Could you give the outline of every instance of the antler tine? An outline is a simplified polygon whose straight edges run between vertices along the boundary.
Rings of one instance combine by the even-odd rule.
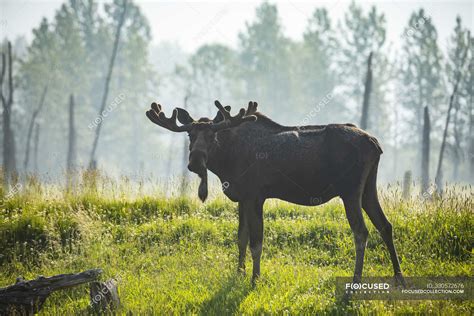
[[[222,106],[220,102],[216,100],[215,104],[224,117],[224,120],[216,124],[214,124],[210,127],[215,131],[217,131],[237,126],[244,122],[250,121],[254,121],[258,118],[254,115],[247,115],[246,109],[241,108],[238,114],[234,116],[231,116],[230,111],[228,111]]]
[[[192,123],[180,126],[178,126],[176,122],[177,115],[177,111],[175,108],[170,118],[167,118],[162,109],[161,105],[154,102],[151,105],[151,110],[146,112],[147,117],[154,123],[162,127],[175,132],[180,132],[189,131],[192,127]]]
[[[216,106],[222,114],[224,116],[224,120],[230,119],[231,117],[230,111],[227,111],[218,100],[215,100],[215,104]]]
[[[258,104],[256,103],[258,102],[249,101],[249,102],[247,110],[245,114],[248,115],[254,115],[252,114],[256,113]]]

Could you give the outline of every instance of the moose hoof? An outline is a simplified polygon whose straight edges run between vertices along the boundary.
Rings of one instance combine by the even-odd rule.
[[[253,275],[251,281],[252,288],[253,287],[255,287],[257,282],[260,277],[260,275]]]
[[[394,275],[395,282],[395,286],[401,286],[405,288],[406,288],[406,282],[401,272],[399,272]]]
[[[245,267],[238,267],[237,270],[237,274],[240,276],[244,277],[246,274]]]

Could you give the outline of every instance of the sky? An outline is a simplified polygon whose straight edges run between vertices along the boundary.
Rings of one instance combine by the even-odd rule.
[[[238,42],[238,33],[245,29],[245,23],[253,20],[255,16],[255,9],[262,1],[174,1],[136,0],[151,25],[154,45],[164,41],[177,43],[187,52],[191,53],[204,43],[216,42],[228,45],[235,48]],[[460,15],[466,26],[473,30],[474,0],[444,1],[420,1],[357,1],[366,11],[375,3],[380,11],[385,13],[387,21],[388,43],[399,48],[401,36],[411,13],[421,7],[425,9],[428,15],[432,17],[439,34],[439,44],[444,50],[448,38],[454,26],[456,15]],[[27,40],[31,40],[33,28],[38,26],[43,16],[52,19],[63,0],[0,0],[0,34],[1,38],[7,37],[11,39],[20,36],[25,36]],[[277,4],[285,35],[294,39],[300,39],[306,27],[308,19],[316,7],[324,6],[328,9],[333,20],[341,20],[350,2],[342,0],[324,1],[285,1],[269,1]]]

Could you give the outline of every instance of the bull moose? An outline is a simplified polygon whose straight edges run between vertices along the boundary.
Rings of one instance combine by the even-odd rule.
[[[204,202],[208,195],[207,180],[207,170],[213,172],[225,186],[224,194],[231,200],[238,203],[239,220],[238,235],[239,260],[238,265],[239,271],[245,272],[245,262],[246,250],[249,242],[253,263],[252,283],[260,276],[260,260],[262,252],[263,232],[263,206],[266,199],[275,198],[306,206],[319,205],[325,203],[335,197],[340,197],[343,202],[347,218],[354,236],[356,255],[354,275],[354,282],[360,282],[362,274],[364,255],[368,237],[368,232],[362,214],[362,207],[381,235],[389,251],[397,283],[405,284],[393,240],[392,226],[386,217],[379,203],[376,186],[378,166],[382,151],[377,139],[352,124],[339,124],[300,126],[283,126],[257,111],[257,102],[250,102],[247,109],[242,108],[236,116],[231,115],[229,106],[223,107],[219,101],[215,101],[218,112],[214,119],[205,118],[193,119],[185,109],[175,108],[170,118],[166,117],[160,104],[153,103],[146,115],[154,123],[173,132],[187,132],[190,139],[188,169],[198,175],[201,180],[198,191],[199,198]],[[177,125],[176,118],[181,124]]]

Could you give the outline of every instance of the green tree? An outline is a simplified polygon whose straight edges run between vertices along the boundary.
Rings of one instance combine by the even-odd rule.
[[[231,49],[225,46],[218,44],[212,44],[210,45],[204,45],[197,50],[190,58],[191,78],[194,81],[195,87],[193,102],[206,102],[210,107],[210,109],[214,109],[213,102],[214,99],[221,99],[225,102],[233,102],[233,96],[237,95],[238,87],[237,81],[238,77],[236,72],[237,68],[237,57],[235,52]]]
[[[349,119],[356,122],[360,121],[362,110],[364,87],[367,65],[367,59],[370,53],[373,53],[372,65],[373,73],[372,93],[370,99],[370,107],[368,119],[368,129],[377,136],[382,138],[387,135],[389,127],[387,101],[388,83],[392,76],[392,70],[385,50],[386,36],[386,20],[384,14],[378,12],[376,7],[372,6],[369,12],[365,14],[360,6],[352,2],[349,7],[340,26],[341,34],[339,59],[338,64],[340,72],[338,77],[341,81],[341,88],[345,103],[351,113]]]
[[[287,109],[287,105],[290,101],[291,93],[290,89],[291,85],[290,58],[291,49],[293,45],[283,34],[281,24],[279,20],[277,7],[264,1],[256,10],[256,20],[251,23],[246,23],[245,31],[239,34],[240,69],[241,77],[245,81],[246,89],[244,99],[251,100],[255,100],[265,105],[266,111],[278,118],[285,118],[283,114],[278,111],[278,107]]]
[[[43,113],[38,119],[40,121],[54,116],[54,119],[49,120],[48,129],[43,128],[43,135],[55,143],[59,141],[58,133],[63,122],[61,113],[59,109],[58,104],[61,95],[60,91],[62,87],[66,86],[71,76],[63,77],[61,69],[62,63],[60,57],[63,53],[60,41],[58,41],[59,35],[55,33],[55,26],[44,17],[37,29],[33,29],[33,39],[30,45],[28,46],[26,55],[20,64],[19,79],[19,87],[21,91],[19,103],[24,111],[23,125],[20,129],[24,131],[28,130],[28,125],[31,119],[33,112],[40,102],[43,91],[47,89]],[[28,134],[24,132],[19,133],[20,139],[20,149],[27,148]],[[50,162],[54,161],[57,156],[51,148],[47,148],[50,155],[46,161]],[[27,155],[27,150],[22,150],[19,154]]]
[[[409,115],[407,121],[410,126],[415,127],[410,129],[413,133],[406,135],[410,138],[416,139],[418,161],[420,161],[421,155],[421,143],[423,119],[423,108],[429,105],[432,124],[435,126],[441,115],[439,109],[444,97],[444,92],[442,78],[442,56],[436,40],[438,36],[436,29],[431,20],[421,8],[419,11],[412,14],[402,36],[403,40],[402,54],[400,64],[400,76],[399,97],[403,107],[408,111]],[[433,128],[434,133],[437,128]]]
[[[140,163],[136,158],[143,150],[138,140],[144,137],[145,132],[138,122],[143,115],[143,110],[135,105],[143,104],[148,98],[149,82],[153,74],[148,61],[148,46],[151,39],[148,23],[138,7],[134,3],[129,2],[116,62],[111,81],[106,116],[98,118],[97,114],[115,33],[119,11],[122,1],[118,0],[104,4],[103,8],[94,0],[80,1],[72,0],[58,8],[52,23],[45,19],[33,32],[33,38],[21,66],[20,77],[24,105],[32,104],[36,105],[46,82],[48,83],[48,97],[42,117],[49,122],[43,125],[41,136],[48,139],[41,147],[43,152],[48,154],[47,159],[40,159],[54,166],[65,164],[67,144],[63,135],[67,131],[69,94],[75,94],[77,135],[78,163],[84,165],[86,157],[92,143],[95,120],[104,120],[104,135],[98,153],[111,164],[128,163],[135,171]],[[58,151],[59,144],[64,144],[64,150]],[[124,120],[135,122],[131,124],[123,124]]]
[[[474,88],[474,36],[472,34],[469,42],[470,48],[470,56],[469,60],[468,73],[466,77],[466,85],[465,85],[468,102],[468,118],[469,116],[468,125],[468,150],[469,172],[469,181],[473,182],[474,178],[474,110],[473,106]]]
[[[468,149],[469,145],[469,125],[472,90],[472,80],[469,65],[462,65],[462,59],[467,48],[469,51],[469,31],[463,26],[461,18],[458,16],[456,19],[456,24],[452,34],[449,40],[446,67],[447,78],[450,86],[454,86],[458,72],[461,72],[461,81],[459,85],[459,89],[453,103],[452,122],[448,134],[447,147],[448,153],[451,157],[453,169],[452,179],[457,181],[459,174],[459,168],[464,157],[464,148]],[[469,59],[472,59],[472,55],[468,53],[466,64],[469,64]]]
[[[149,44],[151,40],[151,34],[149,24],[138,6],[128,0],[126,13],[117,53],[116,62],[111,80],[109,97],[106,108],[110,108],[108,116],[104,119],[103,136],[97,155],[103,161],[110,162],[114,165],[125,164],[131,170],[140,170],[144,168],[145,161],[136,158],[145,156],[147,148],[141,140],[146,138],[147,132],[140,123],[143,118],[143,108],[138,105],[147,104],[149,98],[151,78],[155,75],[148,60]],[[104,5],[105,13],[103,20],[107,23],[104,27],[108,35],[107,53],[107,63],[112,49],[113,40],[123,9],[123,0],[115,0]],[[101,65],[103,70],[102,87],[106,69],[106,63]],[[157,86],[153,85],[153,93],[157,93]],[[99,29],[98,38],[102,36]],[[98,106],[99,99],[94,100]],[[107,49],[101,48],[102,52]],[[131,122],[125,125],[124,122]],[[124,139],[128,140],[124,144]]]
[[[299,101],[303,104],[312,107],[306,115],[301,124],[327,123],[335,121],[333,117],[342,113],[341,108],[341,104],[334,99],[335,90],[337,81],[335,69],[335,60],[334,56],[337,51],[338,44],[330,18],[326,9],[322,8],[318,8],[314,12],[310,19],[303,35],[303,41],[301,49],[295,50],[295,56],[299,59],[296,63],[298,71],[297,81],[301,88],[301,97]]]

